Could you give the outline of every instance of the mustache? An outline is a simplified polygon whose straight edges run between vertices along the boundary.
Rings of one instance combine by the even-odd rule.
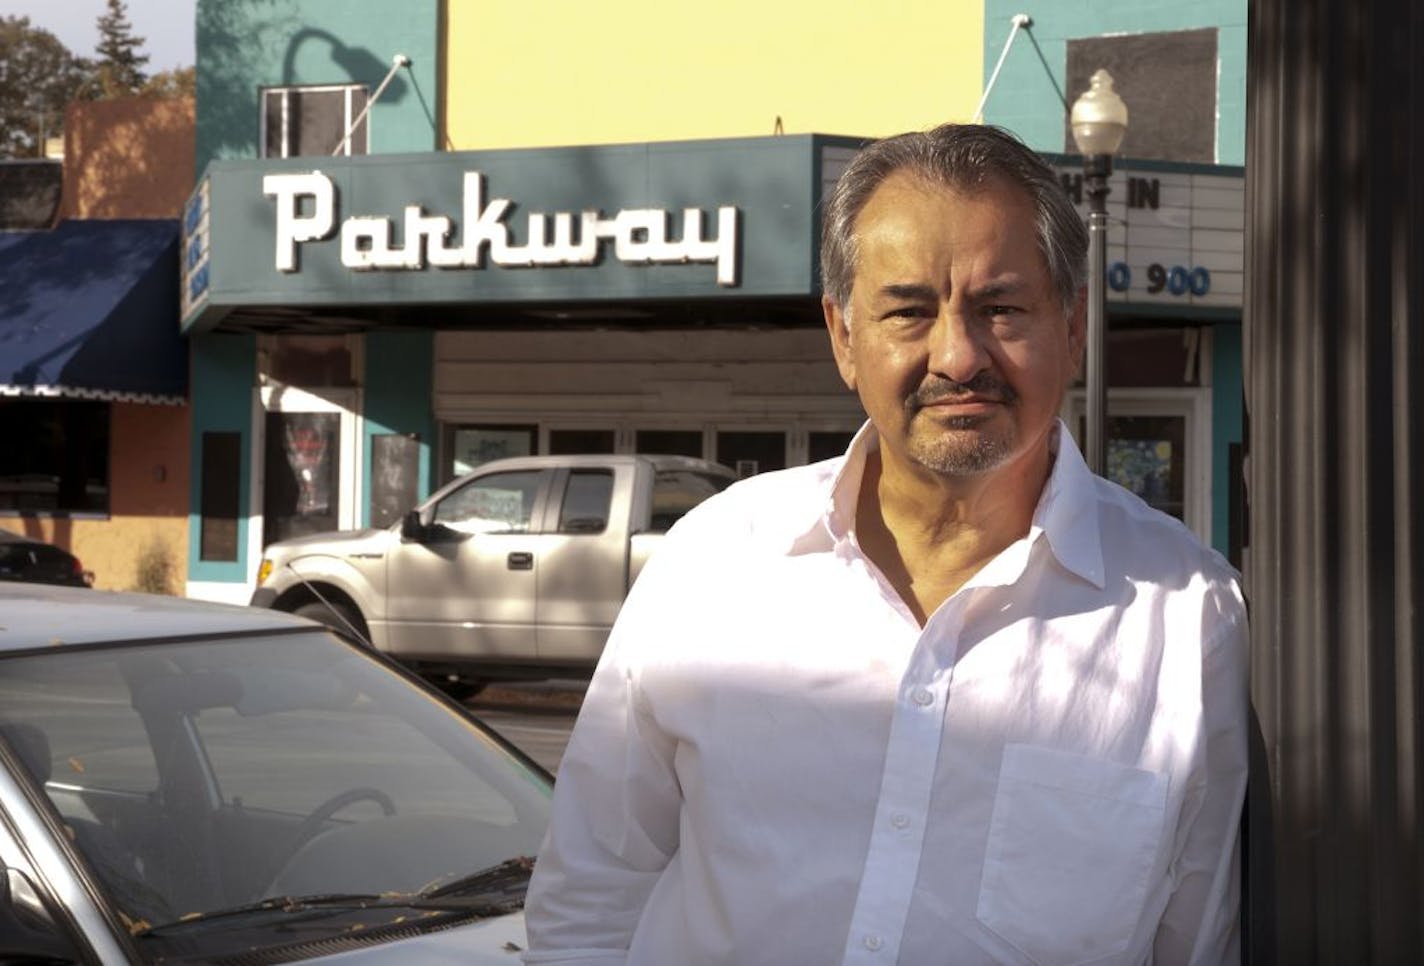
[[[905,401],[906,408],[911,411],[940,402],[971,396],[998,403],[1011,404],[1017,401],[1019,395],[1008,383],[987,371],[981,371],[968,381],[962,382],[938,376],[929,376]]]

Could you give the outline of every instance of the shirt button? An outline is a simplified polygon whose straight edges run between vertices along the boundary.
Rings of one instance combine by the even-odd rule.
[[[906,829],[910,824],[910,820],[908,816],[904,814],[895,814],[891,820],[891,824],[897,829]]]
[[[881,937],[877,935],[865,935],[863,942],[866,949],[873,952],[881,949],[883,945],[883,941]]]
[[[927,689],[923,688],[918,688],[913,691],[911,696],[914,703],[922,707],[932,705],[935,699],[933,693]]]

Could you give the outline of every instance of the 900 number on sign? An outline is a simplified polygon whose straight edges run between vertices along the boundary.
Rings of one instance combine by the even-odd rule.
[[[1181,296],[1189,293],[1195,296],[1204,296],[1210,291],[1211,279],[1209,270],[1199,266],[1190,269],[1180,266],[1165,267],[1159,263],[1151,263],[1146,269],[1147,281],[1146,290],[1148,294],[1157,294],[1165,291],[1174,296]],[[1132,269],[1123,261],[1112,263],[1107,272],[1107,283],[1114,292],[1127,292],[1132,286]]]

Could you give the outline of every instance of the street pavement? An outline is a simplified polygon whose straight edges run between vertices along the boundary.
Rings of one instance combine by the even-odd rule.
[[[466,702],[471,712],[550,772],[556,773],[582,698],[584,682],[567,682],[559,681],[493,686]]]

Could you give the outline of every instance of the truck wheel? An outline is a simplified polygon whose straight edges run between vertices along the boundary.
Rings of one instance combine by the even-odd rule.
[[[453,678],[447,675],[426,675],[426,681],[456,701],[462,702],[476,696],[488,686],[488,680],[458,677]]]
[[[340,601],[333,601],[330,605],[320,602],[310,602],[299,606],[293,611],[296,615],[317,621],[348,637],[356,637],[360,643],[369,645],[369,638],[363,619],[355,609]]]

